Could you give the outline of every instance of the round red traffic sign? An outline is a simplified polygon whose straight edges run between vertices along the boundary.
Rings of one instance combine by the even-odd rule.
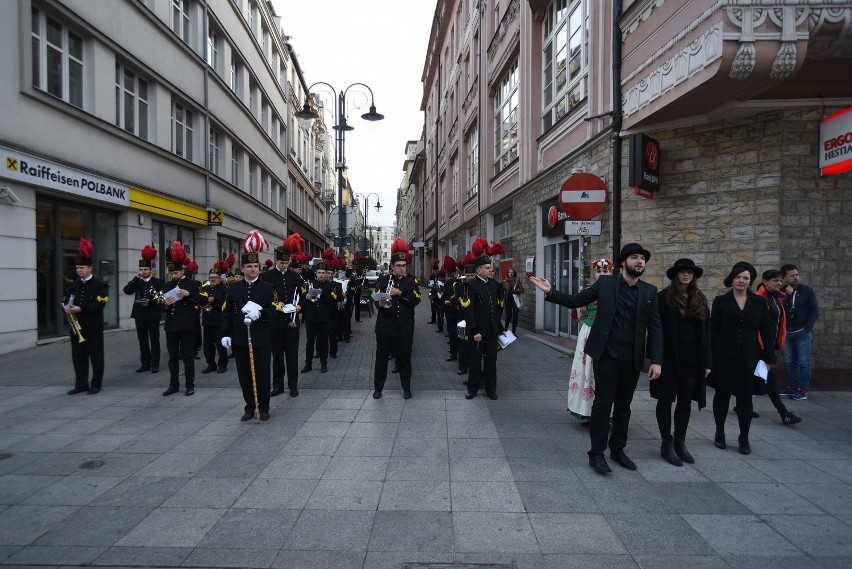
[[[589,173],[577,173],[569,177],[562,186],[559,193],[559,199],[561,207],[572,219],[581,220],[590,220],[603,212],[606,207],[608,192],[606,186],[601,178]]]
[[[550,206],[548,213],[548,224],[551,229],[556,229],[558,222],[558,212],[555,206]]]

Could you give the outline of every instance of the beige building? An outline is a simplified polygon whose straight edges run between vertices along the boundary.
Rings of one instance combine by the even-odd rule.
[[[851,322],[843,282],[845,251],[852,235],[844,217],[852,202],[852,174],[821,175],[821,119],[852,105],[852,39],[849,35],[852,13],[848,2],[771,1],[709,2],[694,0],[627,0],[615,16],[611,0],[515,0],[481,3],[464,0],[438,0],[424,65],[422,109],[426,117],[424,161],[414,169],[424,208],[417,214],[415,232],[426,241],[424,264],[445,254],[462,255],[477,235],[502,242],[507,252],[499,258],[501,274],[511,265],[523,268],[528,260],[560,289],[573,292],[583,285],[592,258],[613,255],[625,242],[638,241],[654,252],[646,278],[658,287],[666,286],[665,271],[678,257],[691,257],[706,270],[701,285],[710,298],[723,291],[722,280],[736,260],[749,260],[761,271],[789,262],[799,265],[805,283],[815,287],[823,313],[816,327],[813,359],[817,379],[852,368],[852,351],[845,340]],[[605,209],[598,217],[601,235],[576,235],[559,203],[560,188],[573,173],[598,175],[608,189]],[[577,332],[568,310],[545,303],[529,287],[521,316],[524,325],[549,334],[571,337]],[[656,190],[635,189],[630,167],[638,167],[637,180],[657,178]]]

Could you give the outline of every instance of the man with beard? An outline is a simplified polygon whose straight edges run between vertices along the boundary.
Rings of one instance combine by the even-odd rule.
[[[624,468],[635,470],[636,466],[623,451],[626,445],[631,402],[647,352],[651,362],[648,375],[652,381],[660,377],[662,357],[662,334],[656,287],[640,280],[651,254],[637,243],[629,243],[622,248],[617,263],[622,269],[620,275],[602,276],[591,286],[574,295],[568,295],[555,290],[544,277],[530,277],[531,282],[545,293],[545,300],[571,308],[585,306],[598,300],[596,317],[584,350],[592,358],[596,384],[595,398],[591,414],[589,464],[597,472],[603,474],[611,472],[603,454],[607,446],[609,416],[614,407],[612,432],[609,438],[610,457]]]

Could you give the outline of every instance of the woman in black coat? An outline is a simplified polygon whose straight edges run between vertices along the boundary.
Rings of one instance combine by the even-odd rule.
[[[708,382],[715,390],[713,407],[716,429],[714,444],[721,449],[726,448],[724,428],[731,397],[736,396],[736,411],[740,428],[739,443],[739,453],[750,454],[748,436],[752,415],[752,394],[765,394],[765,383],[754,375],[755,369],[760,359],[772,366],[776,361],[774,346],[776,333],[765,301],[749,289],[756,276],[756,270],[747,262],[738,262],[724,281],[725,286],[732,286],[730,291],[715,298],[713,302],[710,323],[712,351],[712,373]]]
[[[662,439],[661,456],[673,465],[682,466],[683,462],[694,463],[694,459],[685,446],[685,438],[690,417],[692,400],[697,402],[699,410],[706,406],[706,393],[705,379],[708,374],[711,360],[708,304],[705,295],[697,288],[697,280],[704,272],[691,259],[680,259],[665,273],[672,283],[657,295],[663,335],[663,363],[660,377],[650,382],[650,395],[657,400],[656,415]],[[672,404],[677,401],[674,413],[674,437],[672,437]]]

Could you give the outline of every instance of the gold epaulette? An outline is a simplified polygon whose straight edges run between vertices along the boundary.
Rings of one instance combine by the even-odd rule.
[[[106,303],[108,302],[108,296],[97,296],[96,299],[97,302]]]
[[[466,308],[470,305],[471,301],[469,298],[462,298],[458,300],[461,307]]]
[[[497,302],[499,307],[502,308],[505,306],[505,301],[503,298],[499,298]]]

